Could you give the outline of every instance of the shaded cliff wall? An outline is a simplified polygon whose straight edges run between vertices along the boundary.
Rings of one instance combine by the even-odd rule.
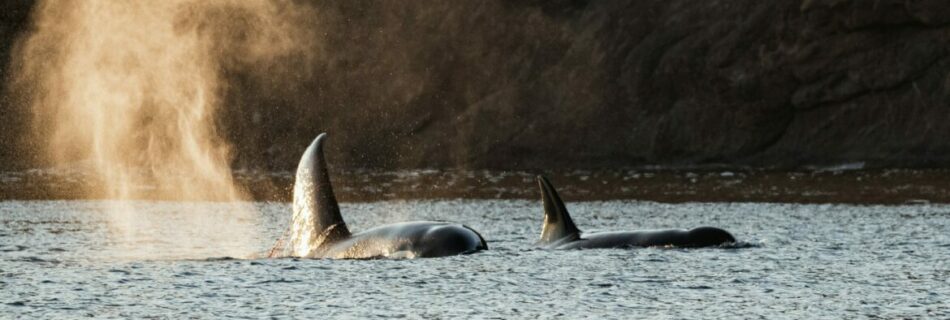
[[[0,1],[0,170],[7,169],[14,169],[30,165],[36,159],[27,139],[28,124],[30,117],[25,103],[16,99],[25,95],[16,95],[6,92],[7,85],[10,74],[10,56],[13,52],[14,44],[19,35],[25,32],[29,24],[29,15],[34,1],[16,0]]]
[[[742,166],[791,167],[857,162],[878,166],[947,166],[950,162],[950,2],[939,0],[880,0],[578,1],[383,2],[385,1],[313,1],[317,13],[310,22],[321,34],[315,60],[301,67],[294,79],[263,79],[221,66],[228,78],[227,107],[220,119],[220,129],[236,147],[236,167],[293,168],[301,151],[318,132],[330,131],[329,156],[335,166],[398,168],[446,167],[512,169],[721,164]],[[0,160],[8,164],[30,158],[32,147],[22,141],[40,141],[21,130],[29,112],[19,99],[24,92],[9,93],[0,108],[4,124]],[[23,30],[21,11],[3,10],[3,57],[12,50],[11,35]]]

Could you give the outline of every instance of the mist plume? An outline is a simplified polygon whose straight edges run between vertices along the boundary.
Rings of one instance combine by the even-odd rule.
[[[232,177],[230,143],[223,138],[216,116],[225,106],[222,97],[229,88],[223,72],[234,70],[273,81],[282,81],[283,73],[306,62],[315,50],[311,28],[305,26],[311,9],[286,0],[55,1],[48,0],[39,2],[33,11],[33,30],[17,45],[15,88],[28,93],[34,115],[35,136],[45,141],[45,153],[52,163],[61,166],[87,165],[102,182],[101,186],[87,191],[91,196],[120,200],[149,199],[224,201],[233,204],[229,221],[203,221],[200,212],[193,212],[194,218],[176,223],[210,227],[230,234],[214,239],[180,239],[176,242],[235,248],[224,255],[246,255],[253,245],[241,242],[252,237],[256,215],[244,201],[248,199],[246,192],[235,185]],[[134,216],[132,207],[117,200],[113,213],[113,228],[126,235],[134,234],[134,229],[153,227]]]

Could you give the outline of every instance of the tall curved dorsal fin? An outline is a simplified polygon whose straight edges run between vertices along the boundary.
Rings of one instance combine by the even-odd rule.
[[[303,154],[297,169],[294,186],[293,197],[293,221],[291,247],[295,256],[308,256],[325,243],[330,243],[350,237],[350,233],[340,213],[338,204],[332,189],[323,150],[323,144],[327,136],[325,132],[316,137]]]
[[[542,195],[542,199],[544,210],[544,219],[541,236],[540,243],[545,244],[564,239],[568,237],[579,238],[580,232],[572,220],[564,204],[553,186],[546,177],[539,175],[538,180]]]

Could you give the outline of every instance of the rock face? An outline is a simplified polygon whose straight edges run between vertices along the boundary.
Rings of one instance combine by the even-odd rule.
[[[291,169],[305,145],[320,131],[331,132],[328,154],[335,167],[546,169],[655,165],[678,166],[706,165],[788,167],[864,162],[871,166],[948,166],[950,155],[950,2],[942,0],[794,0],[504,1],[447,2],[434,0],[395,2],[377,1],[318,2],[312,26],[324,32],[314,61],[280,80],[248,76],[250,71],[224,69],[230,82],[220,128],[235,145],[236,166]],[[4,125],[0,159],[7,167],[33,149],[23,143],[24,130],[6,130],[7,123],[23,129],[28,109],[10,97],[0,107]],[[23,30],[24,10],[4,10],[0,34],[4,58],[11,49],[12,35]],[[26,6],[24,1],[2,6]]]
[[[28,20],[33,1],[12,0],[0,2],[0,82],[0,123],[0,171],[27,166],[32,162],[25,158],[34,157],[28,150],[32,150],[25,141],[29,111],[25,109],[24,103],[13,100],[14,95],[7,92],[6,85],[8,83],[10,54],[12,53],[15,40],[20,33],[24,32],[28,25]]]

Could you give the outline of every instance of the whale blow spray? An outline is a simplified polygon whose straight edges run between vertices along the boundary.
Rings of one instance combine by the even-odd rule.
[[[226,204],[227,219],[209,219],[198,211],[174,222],[177,228],[194,228],[202,231],[161,239],[162,243],[181,248],[180,256],[189,256],[186,248],[220,248],[216,255],[245,256],[256,252],[256,213],[244,200],[249,199],[245,191],[235,185],[230,169],[230,147],[216,124],[216,116],[225,106],[222,98],[228,87],[224,71],[235,71],[279,81],[291,66],[307,60],[314,50],[312,31],[304,27],[312,10],[289,0],[199,0],[127,1],[117,0],[61,1],[45,0],[34,7],[32,31],[16,47],[14,88],[29,94],[37,137],[42,137],[51,161],[59,166],[86,164],[103,183],[87,191],[90,196],[119,200],[111,202],[110,227],[118,242],[128,244],[129,255],[150,257],[149,242],[135,237],[148,228],[162,228],[137,216],[131,200],[145,198],[180,200],[214,200]]]

